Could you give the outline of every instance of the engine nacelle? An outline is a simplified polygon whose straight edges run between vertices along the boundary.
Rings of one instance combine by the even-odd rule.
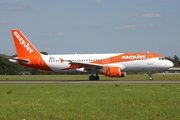
[[[105,67],[104,70],[104,75],[108,77],[125,77],[126,76],[126,72],[121,72],[121,71],[120,67]]]

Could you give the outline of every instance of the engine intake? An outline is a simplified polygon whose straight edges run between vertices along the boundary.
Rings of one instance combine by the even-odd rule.
[[[105,67],[104,70],[104,75],[108,77],[125,77],[126,76],[126,72],[121,72],[121,71],[120,67]]]

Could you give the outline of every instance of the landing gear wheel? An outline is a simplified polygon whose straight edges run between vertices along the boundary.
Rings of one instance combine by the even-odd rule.
[[[154,79],[153,78],[151,75],[149,78],[150,81]]]
[[[97,74],[96,76],[90,75],[89,78],[89,80],[92,80],[90,81],[95,80],[99,80],[99,76]]]
[[[89,78],[89,80],[92,80],[90,81],[94,80],[95,77],[92,75],[90,75]]]
[[[95,81],[96,80],[99,80],[99,76],[94,76]]]

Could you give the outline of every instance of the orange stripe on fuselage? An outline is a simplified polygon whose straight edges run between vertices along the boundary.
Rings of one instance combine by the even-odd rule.
[[[104,58],[104,59],[91,62],[91,63],[100,64],[110,64],[120,62],[125,62],[139,60],[144,60],[152,58],[161,58],[165,57],[159,54],[153,53],[125,53],[115,56],[107,58]]]

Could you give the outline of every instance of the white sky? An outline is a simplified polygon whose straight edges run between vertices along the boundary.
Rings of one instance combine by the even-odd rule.
[[[0,53],[3,54],[12,55],[16,54],[11,34],[11,29],[20,29],[39,51],[45,51],[51,54],[83,53],[112,53],[135,52],[144,52],[148,51],[162,54],[165,56],[169,56],[173,57],[176,53],[180,58],[180,0],[0,0]]]

